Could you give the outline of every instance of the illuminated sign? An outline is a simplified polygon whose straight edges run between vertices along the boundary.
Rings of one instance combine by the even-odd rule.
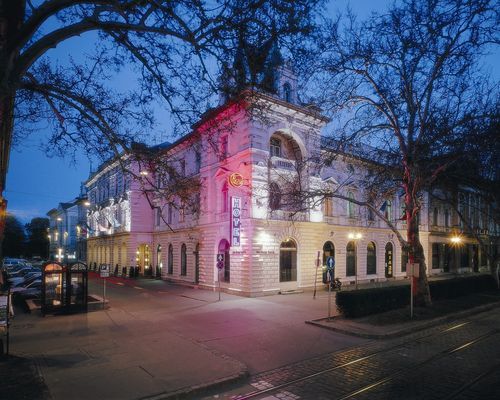
[[[232,173],[229,177],[229,182],[231,186],[235,187],[239,187],[243,185],[243,176],[239,173]]]
[[[231,233],[231,246],[240,246],[241,222],[241,198],[237,197],[231,197],[231,217],[230,221]]]

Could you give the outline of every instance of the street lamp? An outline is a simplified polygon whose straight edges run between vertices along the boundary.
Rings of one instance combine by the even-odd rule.
[[[358,232],[352,232],[348,234],[348,238],[352,241],[354,242],[354,252],[355,280],[355,288],[357,291],[358,287],[357,266],[357,241],[361,240],[362,238],[362,234]]]

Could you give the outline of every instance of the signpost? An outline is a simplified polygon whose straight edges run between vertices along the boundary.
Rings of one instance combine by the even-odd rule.
[[[334,273],[335,261],[333,257],[331,256],[330,255],[327,259],[326,263],[327,267],[327,276],[329,277],[328,284],[329,295],[328,296],[328,321],[330,321],[331,317],[331,290],[332,282],[334,278]]]
[[[105,264],[102,264],[100,270],[100,277],[103,278],[108,278],[109,276],[110,271],[109,270],[109,265]],[[103,279],[103,309],[105,308],[106,290],[106,279]]]
[[[415,284],[415,279],[420,277],[419,276],[419,264],[417,263],[411,264],[413,263],[407,263],[407,265],[406,272],[408,277],[410,277],[410,316],[411,320],[413,317],[413,303],[414,291],[416,287]]]
[[[320,255],[321,257],[321,252],[319,249],[317,252],[317,256],[315,261],[316,263],[315,273],[314,286],[313,299],[315,299],[316,295],[317,279],[317,275],[318,269],[321,264]]]
[[[218,289],[219,295],[218,301],[219,300],[220,302],[221,298],[221,290],[220,286],[221,276],[221,272],[224,268],[225,261],[225,257],[224,253],[218,253],[216,257],[216,266],[218,270],[218,285],[219,291]]]

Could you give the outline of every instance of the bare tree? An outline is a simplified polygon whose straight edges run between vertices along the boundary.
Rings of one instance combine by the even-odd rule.
[[[480,57],[492,46],[498,44],[498,3],[490,0],[438,0],[428,1],[404,0],[391,6],[385,14],[375,15],[360,24],[351,16],[328,26],[326,36],[319,47],[322,51],[320,81],[323,97],[315,99],[338,120],[336,138],[353,157],[371,158],[377,167],[366,185],[372,188],[376,200],[381,191],[375,188],[392,186],[393,190],[404,192],[404,219],[406,223],[406,239],[392,226],[403,248],[408,250],[410,262],[419,264],[420,272],[417,288],[417,300],[419,304],[431,304],[426,272],[426,262],[419,235],[418,214],[422,206],[423,192],[462,155],[471,128],[498,111],[491,108],[498,95],[498,86],[490,85],[479,67]],[[365,157],[365,148],[361,143],[369,144],[380,150]],[[375,211],[379,208],[369,199],[357,202]]]
[[[121,156],[131,151],[131,142],[145,140],[155,126],[151,104],[160,100],[172,117],[176,132],[186,132],[205,110],[216,104],[216,93],[220,87],[218,70],[230,70],[243,36],[246,49],[257,62],[253,64],[253,76],[260,73],[259,60],[267,58],[261,53],[258,59],[253,53],[263,44],[279,40],[282,45],[293,44],[290,38],[310,33],[314,11],[320,0],[301,0],[289,3],[276,0],[220,1],[210,3],[185,0],[166,1],[152,0],[46,0],[42,1],[16,0],[0,0],[0,205],[3,211],[0,220],[0,238],[7,204],[3,196],[11,142],[22,143],[25,136],[39,130],[41,121],[49,121],[52,133],[43,146],[53,152],[67,155],[81,149],[102,159]],[[73,59],[66,64],[58,64],[51,56],[50,50],[79,36],[93,42],[95,47],[83,56],[76,47]],[[113,81],[116,75],[124,70],[133,73],[136,84],[119,91],[120,84]],[[269,51],[271,46],[266,44],[263,49]]]

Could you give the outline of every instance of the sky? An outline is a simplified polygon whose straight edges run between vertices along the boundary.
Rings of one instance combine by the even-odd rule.
[[[44,140],[45,134],[43,127],[36,136],[24,141],[12,149],[10,158],[5,195],[8,201],[8,211],[20,219],[22,223],[26,223],[35,217],[44,217],[49,210],[57,207],[60,202],[66,202],[78,196],[82,182],[88,178],[90,169],[90,160],[82,154],[76,158],[76,162],[66,158],[52,157],[40,150],[40,142]],[[344,10],[347,4],[361,19],[373,11],[382,11],[389,2],[385,0],[337,0],[330,3],[328,9],[332,13],[337,10]],[[80,38],[66,43],[51,51],[50,57],[59,62],[64,62],[70,53],[73,57],[81,56],[87,44],[93,42]],[[496,54],[490,59],[493,66],[497,71],[500,56]],[[160,136],[164,136],[162,132],[159,132]],[[97,167],[94,162],[93,168]]]

